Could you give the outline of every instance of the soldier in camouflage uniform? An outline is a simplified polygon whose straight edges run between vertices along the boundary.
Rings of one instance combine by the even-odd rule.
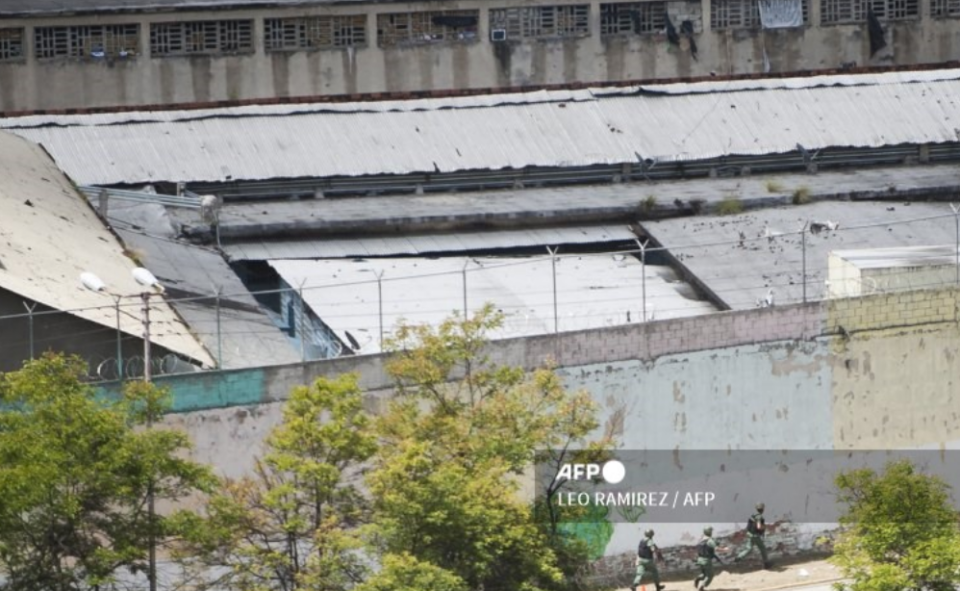
[[[713,531],[713,527],[706,527],[703,531],[704,536],[698,544],[697,549],[698,556],[696,562],[702,573],[695,578],[695,588],[699,590],[706,589],[708,585],[712,582],[714,576],[713,567],[713,561],[724,562],[716,555],[717,543],[712,537]]]
[[[747,525],[747,539],[746,544],[737,555],[735,560],[738,562],[744,558],[756,547],[759,549],[765,570],[772,566],[768,559],[767,552],[764,544],[765,526],[765,521],[763,515],[765,507],[763,503],[756,504],[756,513],[749,518]]]
[[[661,591],[665,586],[661,584],[658,570],[656,564],[656,560],[664,561],[662,555],[659,549],[653,540],[654,530],[646,530],[643,538],[638,546],[636,574],[632,585],[629,591],[635,591],[640,583],[644,575],[648,570],[656,587],[656,591]]]

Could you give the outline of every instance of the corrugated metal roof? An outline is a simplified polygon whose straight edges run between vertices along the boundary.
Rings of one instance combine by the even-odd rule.
[[[17,15],[46,15],[99,12],[161,10],[179,9],[184,10],[191,9],[268,7],[283,6],[305,6],[331,4],[346,4],[352,1],[359,3],[364,0],[190,0],[3,0],[0,4],[0,16]],[[388,0],[376,0],[381,3]]]
[[[178,241],[176,237],[175,223],[162,205],[111,199],[109,211],[111,224],[129,248],[135,250],[161,282],[179,297],[192,299],[170,302],[189,325],[193,335],[206,345],[208,350],[222,362],[220,367],[225,369],[299,362],[302,357],[289,340],[272,321],[220,254],[213,250]],[[218,306],[215,295],[218,290],[222,294]],[[199,296],[212,296],[204,299],[193,299]]]
[[[770,208],[729,216],[642,222],[643,228],[709,289],[733,309],[751,309],[773,288],[775,304],[799,303],[803,297],[804,243],[800,230],[807,221],[835,222],[839,225],[835,231],[824,230],[814,234],[807,230],[805,245],[807,296],[810,301],[825,298],[829,255],[832,251],[883,248],[908,248],[928,245],[932,243],[955,245],[956,237],[954,216],[947,203],[819,202],[807,205]]]
[[[382,293],[383,329],[388,337],[399,321],[436,326],[456,310],[463,310],[463,269],[467,267],[467,307],[474,311],[489,302],[508,316],[503,327],[490,336],[496,339],[554,332],[552,259],[544,257],[474,258],[455,257],[435,259],[405,258],[354,260],[286,260],[268,261],[289,285],[302,286],[305,303],[347,344],[352,336],[360,346],[359,353],[370,354],[380,352],[380,294]],[[560,331],[580,330],[642,321],[643,267],[635,257],[623,255],[588,255],[557,258],[557,305]],[[692,291],[666,267],[646,266],[647,315],[659,319],[697,315],[716,311],[712,304],[692,298]],[[376,277],[382,273],[382,292],[378,288]]]
[[[600,97],[599,91],[539,92],[535,97],[473,97],[404,102],[401,110],[372,111],[369,103],[288,107],[248,107],[203,113],[191,112],[24,118],[0,120],[0,126],[42,144],[76,182],[95,185],[167,181],[216,182],[239,180],[421,173],[596,165],[637,161],[639,157],[661,161],[692,161],[731,155],[775,154],[794,151],[799,143],[810,151],[826,147],[871,147],[960,141],[960,79],[928,80],[919,75],[914,82],[887,82],[848,87],[831,85],[837,77],[806,78],[804,87],[726,91],[724,83],[716,83],[713,91],[672,95],[640,93]]]
[[[111,291],[118,294],[139,294],[143,289],[132,277],[133,262],[124,255],[123,247],[40,148],[10,134],[0,132],[0,233],[4,245],[0,252],[0,287],[55,309],[72,311],[74,315],[110,328],[116,328],[114,300],[108,293],[93,292],[82,287],[79,277],[82,272],[93,272],[103,280]],[[162,297],[151,298],[152,341],[169,350],[212,367],[214,361]],[[139,308],[134,298],[132,306],[124,306],[120,324],[123,332],[140,338],[142,331]]]
[[[619,226],[584,226],[569,228],[544,228],[520,230],[371,237],[319,240],[253,241],[225,245],[224,250],[233,260],[254,260],[320,258],[371,257],[516,248],[549,245],[595,243],[633,240],[637,236],[627,228]]]

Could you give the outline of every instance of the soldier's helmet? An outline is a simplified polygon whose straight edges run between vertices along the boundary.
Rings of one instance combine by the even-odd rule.
[[[708,536],[712,536],[713,530],[713,528],[711,527],[705,527],[703,531],[704,535]]]
[[[756,505],[756,509],[759,513],[763,513],[765,507],[764,503],[759,503]]]
[[[650,529],[649,529],[645,531],[644,534],[646,538],[650,538],[654,537],[654,530]]]

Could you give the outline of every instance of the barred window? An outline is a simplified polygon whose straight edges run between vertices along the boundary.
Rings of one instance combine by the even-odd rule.
[[[381,47],[387,47],[447,42],[468,42],[477,40],[479,10],[462,10],[460,11],[441,11],[381,14],[377,15],[378,43]]]
[[[606,36],[624,34],[644,34],[653,33],[665,30],[666,3],[659,1],[650,1],[613,4],[601,4],[601,35]]]
[[[139,24],[125,24],[123,25],[106,25],[38,27],[34,30],[34,40],[36,57],[40,59],[63,58],[81,58],[130,57],[139,53]]]
[[[207,21],[156,23],[151,24],[150,37],[151,55],[156,56],[201,55],[239,53],[253,52],[253,20],[222,20],[220,21]]]
[[[867,18],[868,7],[871,7],[876,17],[885,21],[914,19],[919,17],[919,0],[821,0],[821,24],[863,23]]]
[[[931,16],[935,18],[960,17],[960,0],[931,0]]]
[[[366,15],[350,15],[344,16],[334,15],[296,18],[265,19],[265,45],[267,51],[286,51],[306,49],[315,49],[366,46]]]
[[[711,0],[711,26],[712,30],[733,29],[759,29],[761,25],[759,11],[759,3],[755,0]]]
[[[589,5],[521,7],[512,8],[494,9],[490,11],[491,37],[496,41],[525,38],[566,37],[584,36],[589,34]]]
[[[755,0],[711,0],[711,29],[715,30],[736,29],[760,29],[762,25],[759,8],[759,2]],[[809,23],[809,0],[801,0],[802,22]]]
[[[24,55],[23,36],[24,38],[24,29],[20,28],[0,28],[0,61],[23,59]]]

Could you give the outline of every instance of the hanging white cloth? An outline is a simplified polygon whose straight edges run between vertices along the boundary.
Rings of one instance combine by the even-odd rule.
[[[760,17],[762,28],[766,29],[799,27],[803,26],[802,0],[758,0]]]

